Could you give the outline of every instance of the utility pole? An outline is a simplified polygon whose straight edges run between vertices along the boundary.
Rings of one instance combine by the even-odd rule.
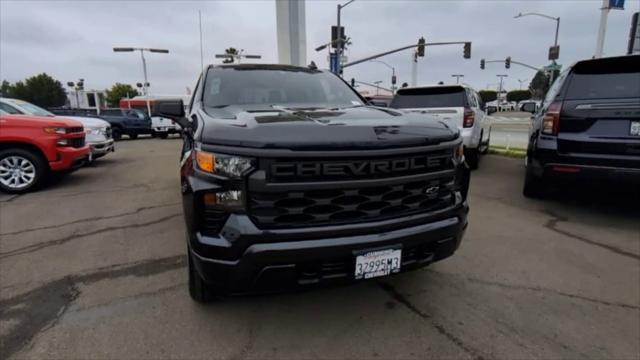
[[[465,76],[462,74],[452,74],[451,77],[455,77],[456,79],[456,84],[459,84],[459,80],[462,76],[463,77]]]
[[[392,66],[387,63],[380,60],[371,60],[371,62],[376,62],[384,65],[390,69],[392,70],[391,85],[392,94],[395,94],[397,78],[396,79],[395,67]]]
[[[500,97],[503,92],[503,79],[504,77],[508,77],[508,75],[504,74],[498,74],[500,75],[495,75],[500,78],[499,90],[497,98],[498,100],[498,106],[500,102]],[[499,106],[498,107],[499,109]]]
[[[519,83],[519,89],[522,90],[522,84],[528,80],[526,79],[522,80],[518,79],[517,80]]]
[[[602,3],[600,20],[598,33],[597,40],[596,49],[594,57],[599,58],[603,56],[604,42],[605,38],[608,16],[610,10],[608,4],[608,0],[603,0]]]
[[[379,88],[380,90],[379,84],[383,82],[381,81],[374,81],[374,83],[376,87],[376,95],[379,95]]]
[[[205,69],[204,68],[203,61],[203,47],[202,30],[201,11],[201,10],[198,11],[199,17],[199,30],[200,44],[201,70]]]
[[[417,86],[417,53],[415,50],[412,54],[412,69],[411,86]]]

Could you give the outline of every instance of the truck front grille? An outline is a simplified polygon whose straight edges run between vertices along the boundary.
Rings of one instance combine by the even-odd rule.
[[[268,228],[299,227],[377,221],[419,213],[438,210],[451,205],[454,200],[453,192],[454,178],[450,178],[416,181],[380,186],[359,187],[340,189],[332,189],[271,192],[250,192],[248,204],[249,214],[259,227]]]
[[[68,142],[69,146],[76,148],[80,148],[85,146],[85,138],[83,137],[79,138],[72,138],[68,139]]]

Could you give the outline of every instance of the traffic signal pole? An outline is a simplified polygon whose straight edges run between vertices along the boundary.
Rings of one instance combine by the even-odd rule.
[[[376,54],[368,57],[351,62],[343,65],[342,68],[344,68],[352,66],[371,60],[388,55],[405,50],[413,48],[417,48],[420,44],[414,44],[406,46]],[[425,43],[424,46],[436,46],[444,45],[465,44],[471,42],[434,42],[432,43]]]

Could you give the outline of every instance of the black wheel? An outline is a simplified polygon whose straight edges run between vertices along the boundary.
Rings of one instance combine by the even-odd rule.
[[[479,150],[477,149],[466,149],[465,154],[465,159],[470,169],[477,169],[479,165]]]
[[[194,267],[192,257],[188,249],[188,278],[189,294],[193,300],[199,303],[206,303],[210,302],[216,298],[218,294],[205,282]]]
[[[122,130],[118,127],[113,127],[112,130],[112,136],[115,141],[118,141],[122,139]]]
[[[529,166],[526,171],[526,172],[523,190],[523,196],[530,198],[536,198],[540,199],[545,197],[546,193],[546,188],[544,178],[536,176],[531,172]]]
[[[24,193],[35,189],[40,185],[48,170],[46,163],[41,155],[29,150],[23,149],[7,149],[0,151],[0,190],[9,193]]]
[[[483,130],[481,133],[481,139],[482,149],[480,153],[483,155],[485,155],[488,153],[490,144],[490,134],[491,132],[489,130],[489,134],[486,141],[484,143],[482,142],[483,136]]]
[[[138,138],[138,134],[136,133],[132,133],[128,134],[129,138],[133,140],[137,139]]]
[[[165,133],[158,133],[157,136],[161,139],[167,139],[168,137],[168,133],[164,132]]]

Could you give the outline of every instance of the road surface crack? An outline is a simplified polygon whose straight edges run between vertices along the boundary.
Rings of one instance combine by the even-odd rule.
[[[178,205],[182,203],[176,202],[177,203],[172,203],[148,206],[140,207],[132,211],[123,213],[106,216],[101,216],[88,218],[78,219],[70,222],[53,225],[39,227],[26,229],[12,232],[0,233],[0,236],[14,235],[23,234],[36,231],[44,230],[48,230],[57,228],[61,228],[66,226],[92,221],[96,221],[107,220],[121,217],[126,216],[138,214],[144,211],[154,209]]]
[[[182,215],[182,213],[175,213],[149,222],[118,226],[107,227],[83,233],[76,234],[76,233],[57,239],[31,245],[5,252],[0,253],[0,259],[6,258],[29,253],[35,252],[47,247],[56,246],[66,243],[73,240],[102,233],[118,230],[138,228],[144,227],[160,223],[165,221]]]
[[[89,273],[68,276],[45,284],[20,295],[0,301],[0,321],[16,320],[18,324],[12,327],[0,340],[3,358],[8,358],[13,354],[28,345],[36,335],[56,325],[72,303],[80,294],[77,284],[90,284],[101,280],[129,276],[145,277],[184,267],[186,263],[184,254],[170,257],[157,259],[152,259],[124,265],[117,265],[101,268]]]
[[[437,331],[460,348],[466,353],[472,356],[476,360],[483,360],[483,357],[474,350],[464,343],[462,339],[448,331],[443,325],[434,320],[432,316],[420,310],[403,295],[399,292],[391,285],[382,281],[378,281],[378,285],[394,299],[415,314],[424,320],[429,321]]]
[[[559,215],[547,210],[543,212],[552,217],[552,219],[549,219],[544,226],[550,230],[570,238],[595,246],[605,249],[617,254],[637,260],[640,260],[640,255],[624,250],[614,246],[597,242],[587,238],[583,236],[577,235],[562,229],[558,228],[557,225],[560,222],[566,222],[570,219]]]

